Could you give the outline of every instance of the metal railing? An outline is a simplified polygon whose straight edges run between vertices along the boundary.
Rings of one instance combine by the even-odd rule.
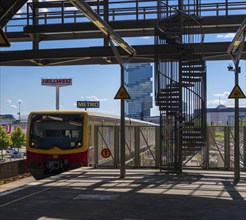
[[[208,129],[207,153],[208,154],[207,158],[208,168],[219,168],[230,169],[234,168],[234,127],[232,126],[209,126]],[[246,170],[246,126],[241,126],[239,130],[239,140],[240,138],[239,145],[240,153],[239,157],[240,163],[240,168],[244,170]]]
[[[133,167],[137,168],[144,167],[152,167],[156,168],[159,167],[159,153],[158,134],[159,127],[155,126],[126,126],[125,130],[126,138],[125,142],[126,162],[126,167]],[[91,150],[94,154],[94,159],[89,163],[96,167],[111,167],[118,168],[120,165],[120,126],[99,125],[95,126],[94,141],[94,145]],[[103,155],[103,151],[106,149],[110,153],[107,155]]]
[[[43,6],[38,7],[38,3],[28,3],[23,7],[21,11],[14,16],[5,27],[5,32],[22,32],[24,26],[33,25],[34,18],[38,18],[38,24],[59,24],[83,22],[88,21],[82,13],[68,4],[66,1],[59,1],[52,7],[53,2],[45,2],[47,3],[40,2]],[[164,6],[158,7],[158,0],[113,0],[109,1],[106,12],[103,3],[98,0],[92,7],[103,19],[107,19],[108,21],[133,20],[158,19],[158,10],[166,11],[166,7]],[[199,4],[190,4],[184,1],[183,9],[184,13],[190,14],[193,9],[199,10],[201,16],[217,16],[232,15],[245,14],[246,8],[246,2],[243,0],[239,1],[225,0],[217,0],[217,2],[211,2],[203,1]],[[169,5],[174,14],[178,6],[178,1],[171,1]],[[50,4],[50,8],[46,7]],[[196,14],[195,10],[193,14]]]
[[[211,169],[220,169],[229,170],[234,168],[234,126],[208,126],[207,128],[208,136],[206,148],[196,154],[186,163],[184,167],[199,167]],[[153,168],[159,168],[160,162],[160,158],[159,127],[151,126],[126,126],[126,167],[142,168],[144,167]],[[119,168],[120,164],[120,130],[119,126],[101,126],[95,126],[94,146],[90,150],[90,164],[95,167]],[[246,126],[240,126],[240,166],[241,170],[246,170]],[[101,153],[104,148],[108,148],[112,154],[108,158],[104,158]]]

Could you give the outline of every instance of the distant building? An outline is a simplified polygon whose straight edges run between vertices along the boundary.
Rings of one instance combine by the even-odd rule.
[[[126,67],[126,71],[125,84],[128,92],[131,98],[131,99],[126,101],[126,116],[132,118],[143,120],[147,117],[150,117],[150,111],[152,107],[152,95],[151,97],[152,91],[152,75],[153,69],[151,65],[149,64],[129,64],[124,67]]]
[[[14,124],[16,120],[12,114],[1,114],[0,117],[0,125],[10,125]]]
[[[8,134],[11,134],[12,130],[13,132],[14,130],[17,126],[20,126],[25,133],[27,129],[27,121],[25,120],[26,121],[21,121],[21,122],[15,118],[12,114],[0,114],[0,126],[1,126],[5,129]]]
[[[0,126],[1,126],[6,130],[7,134],[10,134],[14,129],[14,125],[16,121],[16,120],[12,114],[0,114]]]
[[[208,124],[219,125],[234,125],[234,108],[230,107],[227,107],[223,105],[219,105],[215,108],[208,108],[207,111],[207,120]],[[239,117],[241,118],[245,118],[246,116],[246,108],[239,108]]]

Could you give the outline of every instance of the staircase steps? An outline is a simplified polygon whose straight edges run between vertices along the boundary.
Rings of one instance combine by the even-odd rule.
[[[179,88],[174,84],[170,84],[173,86],[168,86],[168,88],[162,89],[158,95],[157,94],[157,99],[160,111],[164,111],[168,114],[176,114],[176,112],[181,111],[182,107],[181,105],[180,107],[180,102],[179,98],[180,94]]]
[[[181,130],[179,131],[183,131],[184,132],[185,131],[190,132],[194,131],[201,132],[201,128],[200,127],[184,127],[179,129]],[[185,124],[192,124],[194,126],[194,123],[192,122],[188,123]]]
[[[203,129],[200,127],[195,127],[194,122],[185,122],[184,125],[184,127],[180,129],[181,135],[182,153],[182,157],[183,161],[187,160],[187,157],[191,157],[192,156],[198,152],[200,152],[205,145],[206,145],[206,141],[204,136],[203,133]]]
[[[159,107],[160,111],[166,111],[167,113],[168,115],[168,113],[172,115],[181,110],[181,108],[180,107],[166,106],[161,106]]]
[[[179,88],[178,87],[174,87],[172,88],[168,88],[162,89],[160,90],[160,94],[171,93],[179,93]]]
[[[179,20],[180,20],[178,15],[176,14],[174,14],[170,16],[161,20],[159,24],[159,28],[162,30],[159,33],[159,38],[166,41],[167,44],[182,44],[182,42],[180,36],[182,36],[182,29],[180,26]]]
[[[172,84],[167,84],[167,88],[176,88],[174,87],[179,88],[180,86],[183,87],[191,87],[195,85],[191,83],[187,83],[187,81],[183,81],[185,82]]]
[[[203,147],[205,143],[204,140],[200,140],[200,142],[196,141],[189,139],[191,140],[188,140],[184,141],[183,139],[182,144],[183,147],[188,146],[192,148],[190,149],[193,149],[198,146],[202,147],[202,145]]]
[[[200,73],[204,71],[204,67],[202,66],[194,66],[192,65],[188,66],[190,65],[185,66],[182,65],[181,69],[182,67],[182,72],[187,72],[188,71],[194,73]]]
[[[176,14],[162,19],[158,24],[159,29],[158,36],[160,40],[160,44],[174,44],[179,51],[180,58],[174,57],[174,61],[172,61],[172,56],[170,61],[166,61],[167,63],[160,61],[160,75],[158,85],[160,89],[156,97],[156,101],[159,106],[160,111],[164,114],[164,117],[172,116],[173,120],[173,134],[170,140],[163,139],[163,147],[162,147],[165,157],[164,161],[165,166],[178,167],[176,159],[183,159],[185,161],[189,161],[196,153],[201,151],[206,144],[204,129],[200,124],[196,123],[196,119],[189,114],[187,114],[196,108],[203,108],[203,104],[204,98],[202,89],[206,82],[206,67],[201,55],[194,49],[199,49],[183,42],[188,42],[198,43],[197,38],[191,39],[189,30],[195,27],[190,24],[197,24],[194,19],[198,20],[199,17],[190,15],[185,16]],[[182,158],[176,155],[180,146],[182,150]],[[165,120],[164,119],[162,125],[165,130]],[[178,142],[175,141],[178,137]]]
[[[193,83],[197,82],[201,82],[202,79],[200,78],[184,77],[183,75],[182,80],[183,84],[184,82],[188,82],[192,85],[190,86],[194,86],[195,85],[189,82],[195,82]]]
[[[160,97],[159,97],[158,101],[161,102],[179,102],[180,98],[177,96],[173,97],[169,96],[162,96]]]

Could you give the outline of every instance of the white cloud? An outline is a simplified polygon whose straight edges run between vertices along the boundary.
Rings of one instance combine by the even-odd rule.
[[[226,98],[224,99],[220,99],[208,100],[207,103],[208,108],[217,107],[219,105],[225,105],[227,107],[234,107],[234,99],[230,99]]]
[[[225,92],[221,93],[217,93],[213,94],[213,96],[218,97],[228,97],[230,93],[228,92]]]
[[[11,105],[11,107],[17,109],[17,106],[15,105]]]
[[[5,101],[8,103],[12,103],[12,101],[8,99],[8,100]]]
[[[23,15],[20,14],[25,13],[26,13],[27,9],[26,10],[26,6],[23,6],[17,13],[15,16],[17,18],[19,18],[23,16]],[[49,9],[45,8],[41,8],[40,7],[39,12],[44,12],[42,13],[50,11]],[[41,2],[47,2],[47,0],[40,0],[38,1]],[[30,3],[32,3],[32,0],[28,0],[27,2]],[[48,0],[49,1],[58,1],[56,0]]]
[[[107,99],[105,98],[99,98],[93,95],[91,96],[86,96],[86,100],[95,101],[107,101]]]
[[[46,8],[42,8],[38,10],[40,11],[38,12],[43,12],[44,13],[50,11]]]
[[[228,100],[208,100],[207,103],[207,105],[217,105],[215,106],[222,104],[222,105],[226,105],[227,101]]]
[[[234,38],[235,34],[233,33],[228,33],[226,34],[219,34],[218,33],[217,38],[224,39],[225,39],[228,38],[226,39],[230,38],[230,39]]]
[[[217,107],[219,105],[224,105],[228,107],[228,106],[231,102],[232,101],[228,99],[228,97],[230,93],[225,91],[226,92],[220,93],[216,93],[212,94],[215,98],[216,96],[216,98],[212,100],[208,100],[207,103],[208,106],[213,107]],[[218,98],[219,96],[219,100]]]
[[[65,7],[65,11],[76,11],[79,10],[75,7]]]

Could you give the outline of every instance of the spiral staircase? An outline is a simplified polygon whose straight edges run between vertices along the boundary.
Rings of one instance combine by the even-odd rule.
[[[206,100],[205,96],[206,92],[206,69],[205,62],[202,58],[201,53],[204,35],[194,35],[191,29],[199,27],[199,11],[196,7],[196,0],[193,5],[190,1],[180,1],[179,6],[179,10],[168,5],[168,1],[161,1],[160,6],[159,22],[156,29],[156,37],[155,90],[156,103],[159,107],[160,112],[161,142],[161,148],[160,169],[170,169],[181,172],[183,167],[191,164],[192,158],[196,156],[202,157],[205,148],[206,132]],[[160,45],[171,45],[177,46],[178,54],[163,61],[160,56]],[[191,43],[196,43],[194,48]]]

